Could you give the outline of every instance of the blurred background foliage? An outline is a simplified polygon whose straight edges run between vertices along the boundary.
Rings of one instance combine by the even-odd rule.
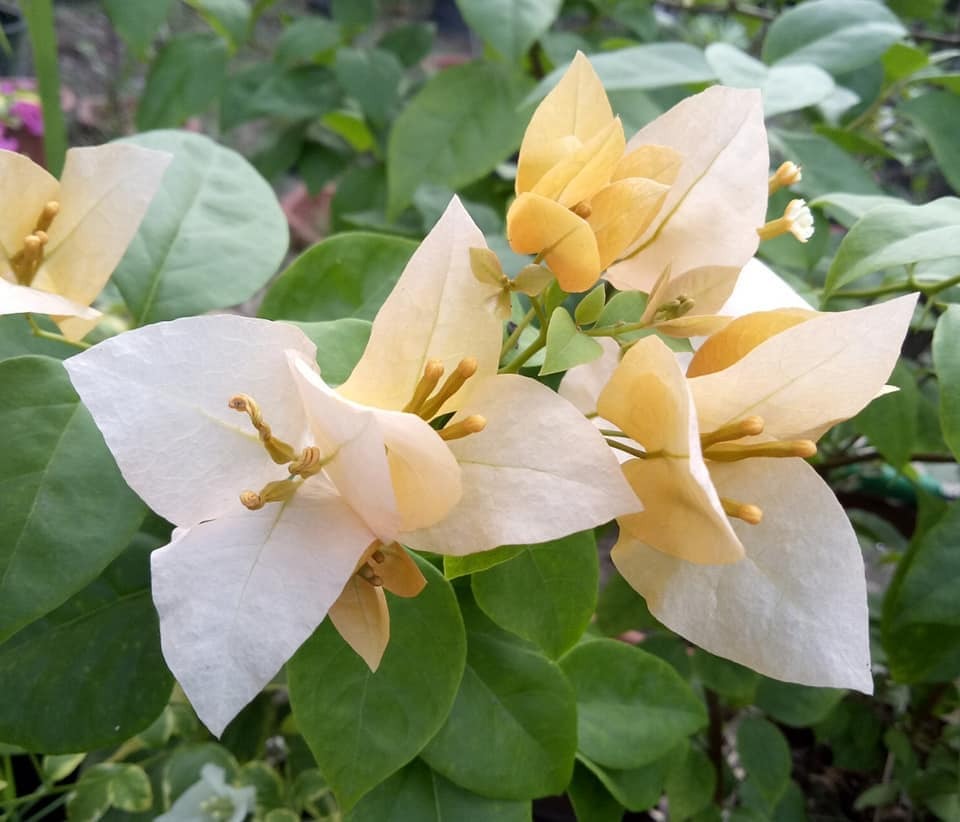
[[[562,548],[581,558],[586,589],[542,591],[515,551],[482,566],[447,570],[468,626],[468,668],[482,692],[463,700],[456,739],[442,732],[403,770],[361,759],[336,787],[365,796],[344,815],[329,789],[344,743],[294,722],[283,678],[253,702],[216,743],[201,727],[162,665],[148,589],[146,554],[167,539],[169,527],[122,498],[112,541],[131,545],[96,580],[51,613],[0,634],[0,802],[2,819],[199,819],[505,820],[732,819],[960,820],[960,471],[960,102],[960,7],[955,0],[810,0],[804,3],[665,0],[80,0],[56,4],[25,0],[42,93],[54,13],[69,144],[96,143],[138,131],[187,128],[240,152],[274,185],[292,233],[289,266],[271,285],[243,272],[252,255],[275,253],[254,239],[228,260],[239,279],[192,302],[144,303],[141,284],[119,270],[107,299],[118,323],[153,321],[237,303],[249,314],[300,321],[316,340],[339,339],[324,373],[346,375],[364,345],[369,321],[419,241],[457,191],[511,274],[524,264],[505,244],[503,216],[512,191],[512,162],[530,114],[578,48],[590,56],[630,134],[688,94],[715,83],[763,89],[773,167],[786,158],[804,166],[797,190],[813,206],[818,230],[806,246],[786,238],[764,243],[759,254],[814,304],[835,311],[911,290],[923,295],[889,394],[828,435],[815,464],[838,494],[860,536],[869,577],[876,694],[872,696],[779,683],[693,647],[658,624],[606,559],[611,534],[581,535]],[[249,224],[279,219],[265,189],[201,136],[150,137],[191,157],[181,173],[186,206],[213,188],[245,205]],[[30,60],[18,7],[4,3],[6,73],[22,73]],[[509,585],[529,585],[530,601],[560,614],[549,632],[532,628],[510,611]],[[5,317],[0,322],[0,354],[65,354],[43,341],[22,342]],[[503,708],[504,734],[492,749],[482,699]],[[67,141],[51,114],[45,147],[52,167]],[[625,722],[637,733],[606,747],[595,740]],[[566,724],[580,707],[580,740],[571,780],[574,737]],[[311,658],[292,662],[290,676],[309,682]],[[117,718],[112,735],[93,730],[101,711]],[[588,620],[587,635],[621,639],[574,646]],[[639,691],[618,666],[644,671]],[[790,194],[772,197],[770,215],[780,214]],[[190,229],[202,235],[216,227],[195,217]]]

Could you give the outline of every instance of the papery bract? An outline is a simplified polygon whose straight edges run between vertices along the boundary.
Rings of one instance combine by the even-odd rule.
[[[690,379],[675,356],[655,336],[640,340],[616,366],[616,351],[588,375],[575,375],[571,386],[560,391],[578,396],[582,408],[602,372],[615,368],[596,405],[600,415],[631,438],[646,454],[623,464],[625,474],[646,505],[646,511],[620,518],[621,534],[612,556],[624,577],[645,597],[652,612],[665,624],[706,649],[774,677],[805,683],[871,690],[865,585],[858,540],[829,488],[801,458],[832,424],[854,415],[880,391],[897,358],[915,300],[913,295],[863,309],[827,315],[796,307],[742,316],[709,340],[694,356],[689,369],[710,371]]]
[[[81,339],[96,323],[99,313],[88,307],[103,288],[134,235],[157,189],[170,158],[167,154],[125,144],[108,144],[100,147],[69,149],[60,182],[23,155],[0,150],[0,197],[7,208],[0,231],[0,314],[32,312],[51,314],[68,340]]]
[[[416,596],[425,580],[399,543],[443,553],[464,554],[508,543],[547,541],[641,508],[595,428],[564,400],[532,379],[495,374],[502,330],[486,286],[473,278],[468,249],[484,245],[482,236],[456,199],[413,257],[376,318],[367,350],[340,391],[326,386],[315,366],[315,347],[294,326],[229,316],[191,318],[145,327],[109,340],[67,362],[72,381],[99,425],[127,481],[152,508],[178,526],[172,542],[152,556],[154,599],[160,613],[164,656],[205,723],[216,733],[263,687],[327,614],[347,641],[375,670],[387,644],[389,625],[383,587],[401,596]],[[442,385],[439,374],[449,365],[452,373]],[[554,446],[558,436],[567,444],[562,452]],[[444,426],[440,416],[456,412]]]

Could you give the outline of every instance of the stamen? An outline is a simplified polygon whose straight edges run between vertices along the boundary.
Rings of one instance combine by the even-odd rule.
[[[251,397],[245,394],[239,394],[230,398],[228,402],[229,407],[239,412],[248,414],[253,425],[258,432],[260,439],[272,460],[278,464],[284,464],[292,462],[299,458],[291,445],[274,437],[271,428],[264,420],[258,405]]]
[[[454,372],[450,374],[437,393],[426,402],[418,412],[419,416],[428,421],[434,417],[447,400],[459,391],[467,380],[476,373],[478,366],[477,358],[469,357],[461,360]]]
[[[583,219],[588,219],[592,213],[592,207],[585,201],[581,201],[571,207],[571,211]]]
[[[374,562],[381,564],[385,561],[386,557],[383,551],[378,548],[371,556]]]
[[[320,449],[315,446],[309,446],[304,449],[297,459],[289,464],[288,469],[291,475],[298,475],[304,478],[315,475],[320,472],[328,460],[323,460]]]
[[[247,490],[241,493],[240,497],[241,503],[251,510],[256,510],[271,502],[287,502],[293,497],[302,481],[288,478],[284,480],[272,481],[266,484],[259,493]]]
[[[791,186],[801,181],[802,177],[801,172],[801,167],[790,161],[786,161],[780,165],[774,174],[770,176],[768,184],[768,193],[771,195],[783,188]]]
[[[722,427],[714,431],[700,435],[701,448],[706,449],[715,444],[739,439],[760,434],[764,428],[764,419],[759,416],[748,416],[742,420]]]
[[[726,498],[721,497],[720,500],[724,511],[727,515],[741,520],[749,524],[754,525],[758,524],[762,521],[763,513],[759,507],[751,504],[747,504]]]
[[[243,505],[250,510],[259,510],[265,504],[259,494],[251,490],[245,490],[240,495],[240,500]]]
[[[448,441],[462,438],[483,431],[486,426],[486,419],[480,415],[471,415],[456,423],[439,430],[437,432],[441,439]]]
[[[703,453],[704,457],[715,461],[728,462],[751,458],[765,457],[770,458],[783,458],[792,457],[807,458],[816,454],[817,448],[815,443],[809,440],[796,440],[792,441],[776,441],[761,443],[739,445],[734,443],[724,443],[713,445],[705,449]]]
[[[383,587],[383,580],[369,564],[365,563],[356,571],[357,575],[375,587]]]
[[[48,201],[45,205],[37,222],[35,230],[45,232],[49,229],[52,223],[58,214],[60,209],[60,204],[56,201]]]
[[[416,387],[412,397],[402,411],[412,413],[417,413],[438,384],[444,370],[442,362],[438,360],[430,360],[425,365],[423,374]]]
[[[814,224],[812,215],[803,198],[790,201],[785,209],[784,216],[768,222],[756,231],[762,240],[772,239],[788,232],[792,233],[797,240],[804,243],[814,234]]]
[[[679,295],[678,297],[660,306],[656,311],[654,315],[654,322],[662,322],[678,318],[687,314],[695,307],[695,301],[691,298],[684,295]]]

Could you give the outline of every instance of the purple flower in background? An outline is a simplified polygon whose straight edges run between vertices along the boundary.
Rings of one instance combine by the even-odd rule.
[[[28,100],[17,100],[11,107],[10,112],[21,121],[26,130],[37,137],[43,135],[43,124],[42,111],[40,105],[36,102]]]
[[[19,151],[19,142],[15,137],[7,136],[5,127],[0,123],[0,149],[12,151]]]

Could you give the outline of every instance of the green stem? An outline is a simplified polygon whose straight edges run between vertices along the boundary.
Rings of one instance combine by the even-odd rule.
[[[7,754],[2,757],[3,767],[3,778],[6,783],[1,795],[3,796],[5,806],[8,800],[12,801],[16,801],[16,788],[11,755]]]
[[[43,114],[45,159],[48,170],[55,176],[59,176],[62,170],[67,146],[66,126],[61,106],[57,42],[52,0],[21,0],[20,5],[27,25],[33,55]]]
[[[624,452],[641,459],[646,459],[652,455],[650,454],[614,440],[607,439],[607,443],[610,447]]]
[[[72,340],[68,339],[61,334],[46,331],[39,326],[30,314],[25,314],[27,320],[31,328],[33,335],[39,338],[62,343],[83,350],[89,349],[91,345],[81,340]]]
[[[517,355],[514,359],[501,369],[499,373],[518,373],[521,367],[540,350],[546,346],[546,329],[542,328],[536,339],[525,349]]]
[[[68,799],[67,793],[63,792],[62,795],[48,805],[41,809],[35,814],[25,819],[24,822],[38,822],[51,814],[63,805],[67,803]],[[64,786],[64,792],[73,785],[69,786]]]
[[[532,307],[524,316],[504,342],[500,354],[501,359],[512,349],[519,339],[522,333],[527,327],[533,319],[536,314],[535,308]]]
[[[624,334],[646,329],[650,327],[648,322],[643,321],[639,321],[634,323],[620,323],[615,325],[581,331],[588,336],[604,336],[615,337]]]

